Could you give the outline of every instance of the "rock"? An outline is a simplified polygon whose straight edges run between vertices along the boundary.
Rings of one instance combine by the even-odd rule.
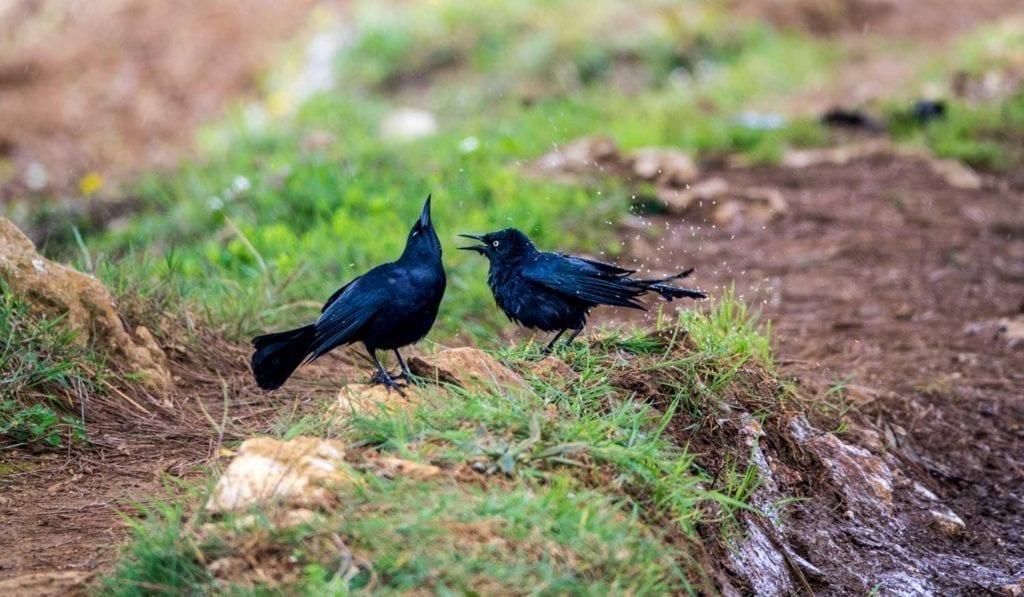
[[[244,533],[268,527],[281,530],[306,525],[314,525],[320,518],[320,514],[305,508],[296,508],[294,509],[277,509],[257,514],[248,514],[215,522],[209,522],[202,525],[199,530],[199,537],[203,539],[215,537],[224,537],[237,533]]]
[[[628,159],[629,164],[632,175],[644,181],[653,182],[663,186],[674,187],[682,187],[695,181],[699,175],[699,171],[695,162],[690,156],[678,150],[670,148],[642,148],[632,153]]]
[[[530,374],[542,379],[555,380],[560,380],[570,382],[577,382],[581,376],[562,360],[554,356],[549,355],[539,361],[527,363],[526,367]]]
[[[788,212],[788,205],[780,190],[768,187],[732,187],[724,178],[709,178],[684,190],[660,185],[656,190],[656,195],[670,214],[692,217],[707,217],[718,226],[735,226],[747,223],[762,225]]]
[[[590,136],[577,139],[535,160],[529,167],[531,171],[541,176],[569,183],[578,183],[587,177],[614,176],[633,183],[648,182],[666,188],[681,188],[696,180],[699,175],[699,169],[691,156],[677,149],[653,147],[639,149],[629,154],[623,154],[611,138],[604,136]]]
[[[608,174],[614,173],[621,167],[622,157],[614,141],[606,136],[589,136],[575,140],[564,146],[542,156],[533,162],[531,168],[539,174],[569,182],[576,182],[580,175],[610,170]]]
[[[790,423],[790,432],[799,445],[813,453],[826,469],[834,486],[844,495],[846,503],[855,513],[866,515],[882,513],[887,514],[892,511],[893,481],[892,472],[882,459],[863,449],[845,443],[832,434],[815,430],[801,417],[796,417]]]
[[[383,407],[394,408],[407,408],[419,401],[421,389],[413,386],[403,388],[402,394],[395,390],[390,390],[381,384],[348,384],[339,390],[336,403],[332,405],[328,412],[344,416],[356,413],[371,413],[380,411]]]
[[[782,165],[792,168],[805,168],[824,164],[835,165],[844,165],[855,160],[882,155],[893,155],[898,152],[890,141],[882,139],[854,143],[825,149],[791,150],[786,152],[782,160]]]
[[[141,374],[142,382],[153,392],[162,395],[171,389],[172,382],[165,355],[148,331],[140,326],[132,336],[119,316],[112,296],[96,278],[44,258],[37,252],[32,242],[7,219],[0,218],[0,274],[12,293],[24,300],[32,311],[40,315],[52,316],[66,314],[63,324],[78,332],[77,342],[91,344],[108,354],[114,366],[131,374]]]
[[[913,491],[920,497],[929,501],[937,502],[939,498],[935,493],[918,482],[914,481],[912,485]]]
[[[944,178],[949,185],[958,189],[971,190],[981,190],[984,186],[984,180],[972,169],[959,161],[950,159],[935,159],[933,158],[928,160],[932,172]]]
[[[485,352],[468,347],[440,351],[431,357],[412,356],[408,362],[411,371],[416,375],[443,383],[456,385],[468,390],[485,391],[492,388],[525,390],[529,387],[523,378]]]
[[[999,325],[998,332],[1013,343],[1024,340],[1024,316],[1016,316],[1018,317],[999,320]]]
[[[90,582],[95,573],[84,571],[52,571],[50,572],[36,572],[2,580],[0,580],[0,595],[14,597],[25,596],[50,596],[71,597],[84,596],[92,594],[86,585]]]
[[[784,214],[788,211],[788,205],[781,192],[777,189],[766,187],[750,187],[737,190],[729,196],[727,200],[721,202],[712,210],[711,219],[718,226],[740,226],[746,223],[761,225],[765,224]]]
[[[743,537],[730,547],[729,562],[735,573],[747,581],[753,590],[752,594],[761,595],[782,595],[795,594],[796,587],[786,561],[785,555],[780,551],[761,525],[748,518],[744,527]]]
[[[886,447],[881,435],[876,431],[865,426],[856,424],[850,424],[848,428],[846,436],[852,439],[858,445],[875,454],[882,454],[886,452]]]
[[[702,202],[710,203],[724,197],[730,190],[730,185],[725,179],[714,177],[700,182],[684,189],[678,189],[667,187],[658,187],[656,191],[658,199],[662,202],[669,213],[677,215],[681,215],[692,209],[699,207]]]
[[[933,525],[943,534],[949,537],[954,538],[962,536],[966,529],[966,525],[962,519],[953,512],[946,508],[929,510],[929,512]]]
[[[365,467],[376,475],[390,479],[402,477],[411,478],[417,480],[427,480],[441,475],[443,471],[438,467],[433,465],[420,463],[389,456],[377,456],[366,460]]]
[[[1019,316],[1001,319],[970,323],[964,326],[964,335],[974,335],[983,334],[1006,340],[1012,346],[1024,341],[1024,316]]]
[[[435,117],[430,112],[412,108],[400,108],[390,113],[382,120],[380,132],[381,136],[387,139],[399,141],[408,141],[433,135],[438,132],[438,125]]]
[[[1011,597],[1019,597],[1024,596],[1024,578],[1022,578],[1015,583],[1011,583],[1000,586],[997,591],[1001,594]]]
[[[344,461],[344,445],[335,440],[327,440],[311,437],[298,437],[288,441],[281,441],[270,438],[254,438],[245,441],[219,480],[206,505],[206,511],[215,514],[246,511],[256,506],[265,507],[272,504],[308,508],[327,508],[334,499],[334,487],[354,484],[356,479]]]

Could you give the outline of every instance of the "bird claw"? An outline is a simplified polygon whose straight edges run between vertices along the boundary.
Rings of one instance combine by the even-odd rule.
[[[406,383],[407,386],[421,386],[425,385],[426,381],[425,379],[415,375],[408,371],[403,371],[396,377],[403,379]]]
[[[400,383],[393,377],[391,375],[384,372],[378,371],[371,377],[370,382],[372,384],[379,384],[384,385],[389,393],[393,388],[400,396],[405,397],[404,389],[406,386]]]

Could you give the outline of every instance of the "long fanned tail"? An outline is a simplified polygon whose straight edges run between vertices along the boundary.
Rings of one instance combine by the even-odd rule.
[[[251,365],[257,384],[261,389],[272,390],[281,386],[310,353],[315,337],[315,325],[309,325],[298,329],[258,336],[251,341],[256,350],[252,356]]]
[[[665,283],[671,281],[685,278],[689,276],[695,271],[691,268],[674,275],[659,279],[635,280],[639,283],[643,285],[646,289],[654,291],[661,295],[666,301],[671,301],[677,298],[704,299],[708,298],[707,294],[695,289],[684,288]]]

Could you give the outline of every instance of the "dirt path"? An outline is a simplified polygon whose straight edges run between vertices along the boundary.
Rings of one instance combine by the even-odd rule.
[[[763,228],[729,230],[663,216],[653,221],[666,231],[653,242],[628,233],[629,252],[648,262],[658,259],[662,267],[697,265],[700,287],[722,290],[735,282],[738,293],[753,304],[761,303],[786,372],[802,381],[805,391],[822,395],[838,381],[850,384],[844,395],[903,462],[967,523],[967,534],[959,541],[925,533],[930,550],[963,558],[962,570],[946,570],[942,584],[968,590],[971,565],[977,564],[1019,578],[1024,572],[1024,342],[1014,343],[997,332],[999,320],[1024,313],[1024,194],[998,189],[969,191],[952,188],[918,159],[904,157],[881,157],[845,165],[795,169],[767,167],[714,172],[734,185],[778,187],[787,198],[791,213]]]

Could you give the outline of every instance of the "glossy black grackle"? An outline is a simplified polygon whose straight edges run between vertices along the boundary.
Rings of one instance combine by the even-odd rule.
[[[628,277],[636,272],[603,262],[558,253],[540,252],[525,234],[513,228],[485,234],[460,234],[483,243],[459,249],[476,251],[489,258],[490,266],[488,280],[497,304],[510,319],[528,327],[557,333],[544,350],[547,354],[566,330],[574,330],[565,345],[572,342],[584,327],[590,310],[599,304],[644,309],[636,298],[653,290],[669,301],[678,298],[704,299],[708,296],[701,291],[674,286],[666,283],[692,274],[692,269],[662,279],[639,279]]]
[[[280,387],[299,365],[313,361],[338,346],[362,342],[378,369],[371,381],[393,388],[401,387],[377,359],[376,350],[394,350],[401,368],[401,377],[411,382],[412,376],[397,349],[422,339],[433,326],[446,285],[446,278],[441,259],[441,246],[431,221],[429,195],[417,221],[410,231],[404,251],[397,261],[381,265],[354,279],[334,293],[325,304],[319,318],[315,323],[293,330],[259,336],[253,339],[252,369],[259,387],[268,391]]]

